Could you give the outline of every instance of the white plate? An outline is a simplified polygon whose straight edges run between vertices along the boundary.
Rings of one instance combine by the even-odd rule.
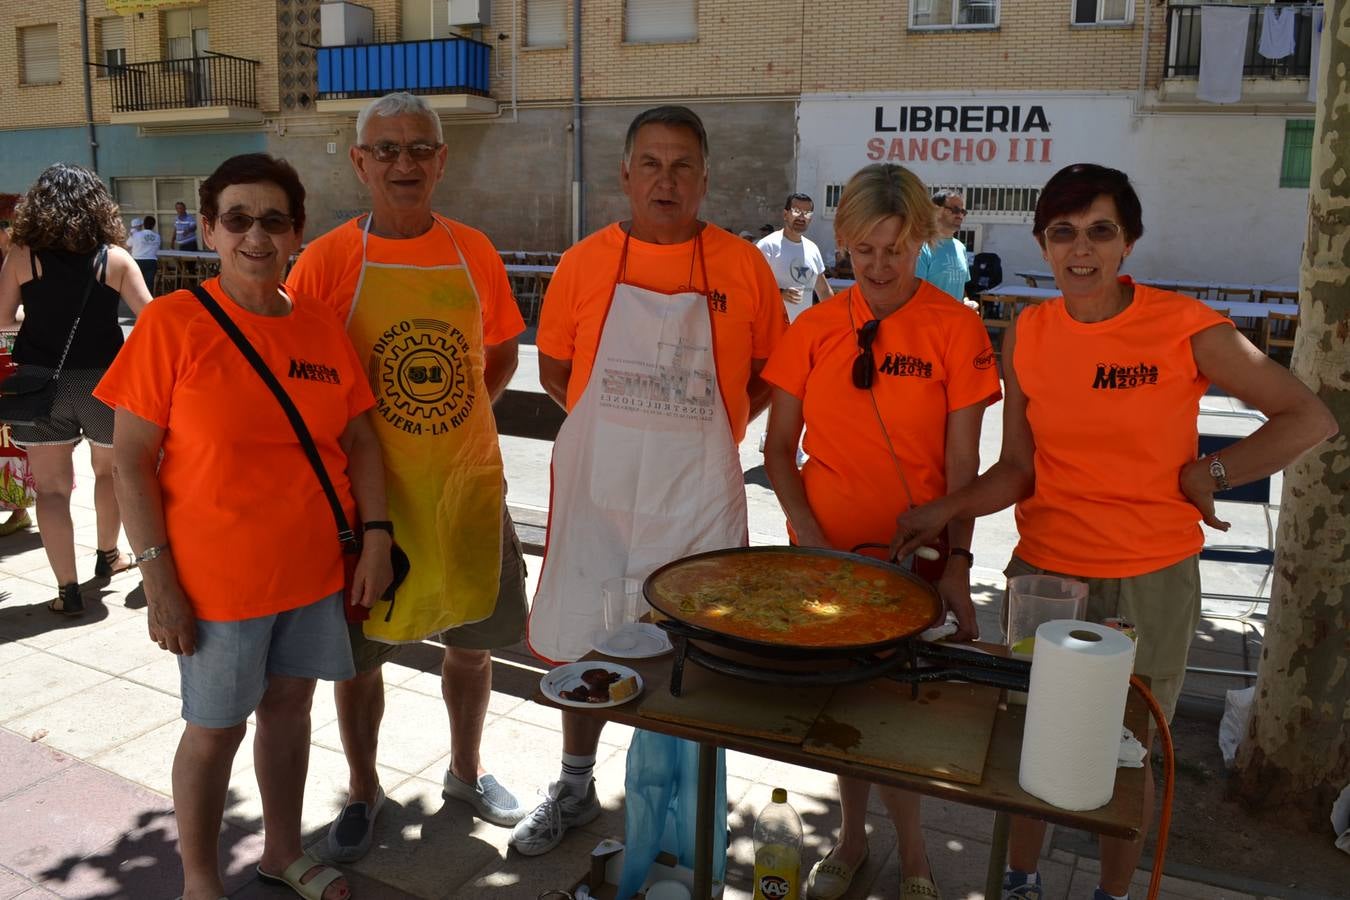
[[[540,690],[553,701],[562,705],[581,708],[604,708],[616,706],[629,701],[642,694],[643,682],[639,673],[624,665],[608,662],[583,661],[564,665],[549,672],[541,679]],[[635,676],[638,690],[636,694],[624,700],[601,702],[578,701],[562,696],[562,691],[570,691],[583,684],[581,676],[584,671],[594,668],[601,668],[624,677]]]
[[[628,623],[613,633],[600,631],[593,636],[592,648],[609,657],[631,659],[641,659],[659,656],[671,651],[673,647],[665,631],[656,625],[648,623]]]

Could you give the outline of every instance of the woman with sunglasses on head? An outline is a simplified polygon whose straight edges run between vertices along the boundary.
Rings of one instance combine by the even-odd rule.
[[[121,244],[127,235],[118,208],[96,173],[77,165],[57,163],[43,171],[16,210],[9,251],[0,272],[0,330],[13,329],[20,305],[24,316],[11,353],[15,363],[49,374],[58,372],[56,398],[45,421],[11,425],[12,438],[28,452],[29,473],[34,481],[39,532],[58,587],[58,596],[47,605],[51,612],[80,617],[85,611],[76,565],[74,531],[70,510],[74,449],[82,438],[89,440],[96,516],[95,577],[105,579],[130,568],[132,562],[117,548],[121,521],[113,484],[113,414],[90,393],[123,346],[123,334],[117,313],[120,298],[137,314],[152,300],[137,265]]]
[[[118,494],[144,579],[150,639],[178,657],[184,727],[173,765],[173,790],[187,900],[217,900],[223,893],[218,861],[219,833],[234,755],[255,712],[254,764],[262,801],[265,840],[257,871],[262,879],[316,900],[344,900],[351,894],[340,872],[305,856],[301,842],[301,813],[310,737],[310,706],[316,678],[337,681],[354,675],[343,605],[344,567],[333,508],[282,405],[217,316],[231,322],[290,399],[304,424],[348,522],[364,521],[364,540],[351,585],[352,600],[368,607],[392,580],[387,522],[381,453],[365,413],[374,404],[363,369],[341,323],[323,303],[293,298],[281,285],[287,261],[300,245],[305,217],[303,187],[293,167],[263,153],[227,159],[200,187],[201,237],[220,254],[220,276],[204,282],[201,296],[185,289],[160,298],[144,314],[95,394],[116,410],[114,445]]]
[[[1151,677],[1151,690],[1170,720],[1180,691],[1188,649],[1201,613],[1198,555],[1204,541],[1198,522],[1226,531],[1214,510],[1215,492],[1271,475],[1337,431],[1334,418],[1306,387],[1236,332],[1231,321],[1194,298],[1136,284],[1118,271],[1143,232],[1140,202],[1125,173],[1098,165],[1076,163],[1053,176],[1040,195],[1032,228],[1063,296],[1025,310],[1006,334],[1003,356],[1006,396],[1000,461],[968,487],[900,516],[901,552],[920,545],[953,521],[965,521],[1015,504],[1019,538],[1006,575],[1045,573],[1081,579],[1089,585],[1088,619],[1120,616],[1133,622],[1138,636],[1135,671]],[[1218,455],[1197,459],[1199,401],[1211,382],[1269,417],[1260,428]],[[1035,900],[1043,895],[1037,865],[1045,823],[1015,818],[1003,896]],[[1126,896],[1144,842],[1103,838],[1098,899]],[[1145,781],[1145,821],[1151,821],[1152,779]]]
[[[912,505],[930,501],[969,482],[977,475],[979,438],[984,408],[1000,396],[993,352],[981,321],[937,288],[915,276],[920,249],[938,236],[934,208],[924,184],[903,166],[878,164],[861,169],[845,186],[835,219],[836,241],[848,249],[856,279],[854,286],[804,311],[788,331],[762,373],[774,387],[765,451],[765,467],[784,511],[794,544],[848,551],[864,544],[887,546],[894,541],[896,516]],[[840,777],[842,824],[839,843],[811,872],[806,895],[814,900],[842,897],[868,854],[865,823],[869,783]],[[956,616],[958,641],[979,637],[970,591],[972,522],[953,522],[938,544],[945,550],[936,562],[918,561],[918,573],[935,581],[945,607]],[[897,828],[905,900],[938,897],[924,845],[918,795],[884,787],[880,792]],[[794,456],[804,426],[807,461],[800,471]]]

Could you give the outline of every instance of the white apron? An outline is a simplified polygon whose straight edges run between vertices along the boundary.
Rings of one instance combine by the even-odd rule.
[[[718,384],[708,297],[692,288],[668,295],[624,283],[628,241],[626,237],[594,365],[585,389],[556,436],[552,458],[552,494],[545,557],[528,624],[528,642],[533,653],[550,662],[573,661],[589,651],[591,635],[603,626],[602,581],[617,575],[644,578],[658,566],[689,554],[747,544],[747,516],[743,476],[725,405]],[[701,234],[694,239],[694,254],[703,262]],[[705,262],[702,266],[704,291],[708,286]]]

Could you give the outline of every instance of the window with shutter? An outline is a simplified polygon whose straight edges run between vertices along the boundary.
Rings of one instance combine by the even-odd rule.
[[[525,0],[525,47],[566,47],[566,11],[565,0]]]
[[[97,20],[99,45],[103,63],[108,68],[99,70],[99,77],[105,77],[109,74],[108,70],[126,65],[126,44],[124,19],[120,17],[105,17]]]
[[[59,83],[60,77],[58,27],[55,23],[18,28],[18,46],[20,57],[21,83],[28,85],[48,84]]]
[[[1287,120],[1279,187],[1284,188],[1299,188],[1306,189],[1310,186],[1311,160],[1315,124],[1313,120]]]
[[[624,40],[633,43],[655,43],[691,41],[697,39],[697,0],[625,0]]]

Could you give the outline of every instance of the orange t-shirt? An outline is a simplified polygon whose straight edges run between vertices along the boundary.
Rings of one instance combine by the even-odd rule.
[[[504,263],[489,239],[481,231],[447,219],[439,219],[449,225],[454,236],[453,242],[442,227],[434,225],[424,234],[408,239],[387,239],[371,234],[366,245],[369,262],[420,266],[451,265],[461,262],[455,247],[457,242],[478,295],[483,317],[484,345],[492,346],[514,338],[524,331],[525,325],[511,289]],[[348,319],[362,267],[362,237],[364,216],[348,221],[309,243],[298,258],[286,281],[301,296],[316,298],[330,305],[344,323]]]
[[[708,292],[719,385],[728,413],[735,442],[742,440],[749,417],[748,387],[752,359],[767,359],[786,326],[786,316],[774,275],[755,245],[710,224],[702,230],[702,261],[695,256],[695,240],[673,245],[661,245],[630,239],[624,281],[657,292],[672,293],[690,284]],[[572,363],[567,393],[567,410],[571,410],[579,400],[590,377],[617,276],[626,232],[614,223],[579,242],[563,255],[546,292],[536,342],[540,353]],[[710,284],[704,284],[704,263]]]
[[[1119,314],[1099,323],[1080,323],[1069,317],[1061,297],[1027,309],[1017,319],[1013,366],[1027,401],[1027,416],[1035,444],[1035,493],[1015,508],[1020,540],[1014,553],[1036,567],[1086,577],[1123,578],[1156,571],[1197,553],[1203,544],[1199,512],[1179,490],[1179,470],[1198,455],[1198,402],[1210,383],[1197,369],[1191,345],[1193,334],[1232,322],[1193,298],[1136,284],[1132,304]]]
[[[847,551],[862,543],[888,543],[894,535],[896,516],[906,508],[906,495],[878,420],[878,410],[917,506],[946,494],[945,442],[948,413],[973,405],[997,402],[1001,394],[993,350],[980,318],[925,281],[910,301],[882,321],[872,347],[877,366],[871,393],[853,386],[851,371],[858,352],[856,330],[873,316],[856,286],[804,311],[791,326],[763,372],[764,379],[801,400],[806,427],[804,447],[809,456],[802,472],[808,503],[831,546]]]
[[[96,389],[95,397],[165,429],[159,473],[166,531],[180,583],[198,619],[233,622],[297,608],[340,590],[344,572],[335,522],[317,478],[277,400],[225,332],[189,291],[181,290],[155,300],[140,315],[133,332]],[[301,413],[351,522],[355,513],[340,436],[351,420],[373,405],[374,399],[342,324],[322,304],[298,299],[287,317],[265,317],[243,310],[223,293],[216,278],[203,284],[258,351]]]

